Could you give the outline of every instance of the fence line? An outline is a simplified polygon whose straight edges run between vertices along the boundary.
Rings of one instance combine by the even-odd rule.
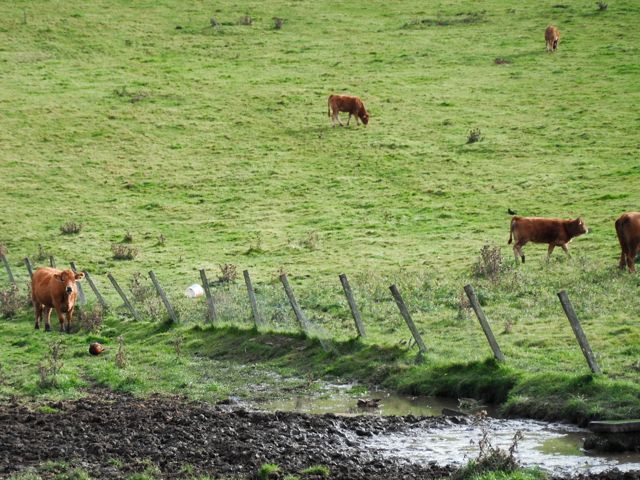
[[[214,301],[211,293],[208,280],[206,274],[205,269],[200,269],[199,273],[203,284],[203,288],[205,292],[207,303],[207,312],[209,320],[214,325],[217,321],[217,314]]]
[[[255,291],[251,280],[250,275],[248,270],[244,270],[243,274],[250,302],[255,325],[257,329],[264,323],[260,315],[257,304],[257,300],[255,295]]]
[[[283,273],[279,277],[282,283],[292,308],[303,332],[308,333],[308,322],[297,301],[290,285],[287,278],[287,275]]]
[[[483,311],[473,288],[471,285],[465,285],[464,290],[475,313],[479,321],[490,346],[496,359],[497,360],[503,362],[506,360],[500,348]]]
[[[567,293],[563,290],[558,293],[557,295],[574,332],[574,333],[584,355],[590,368],[593,373],[602,373],[593,353],[575,312],[568,297]]]
[[[173,308],[156,277],[155,273],[153,271],[149,271],[149,277],[151,278],[152,282],[166,309],[169,314],[170,319],[175,323],[178,323],[178,318]]]
[[[364,338],[366,337],[366,334],[363,321],[362,320],[360,312],[353,296],[352,290],[345,273],[339,275],[340,280],[352,314],[356,327],[359,337]]]
[[[408,309],[402,297],[395,284],[389,287],[393,297],[415,340],[419,347],[419,359],[421,359],[427,352],[426,346],[419,332],[412,319]]]
[[[0,258],[1,258],[8,275],[9,281],[15,286],[17,285],[8,261],[5,255],[4,254],[0,254]]]
[[[137,321],[141,319],[137,311],[134,307],[130,302],[124,292],[119,285],[116,280],[111,273],[108,273],[107,276],[115,289],[118,293],[131,314]]]

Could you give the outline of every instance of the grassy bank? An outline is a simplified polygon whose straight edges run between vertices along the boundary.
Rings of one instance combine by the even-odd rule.
[[[54,254],[60,266],[73,261],[91,273],[114,310],[100,333],[60,337],[66,350],[57,388],[41,388],[38,370],[56,334],[33,333],[29,313],[0,321],[1,394],[55,397],[76,396],[93,383],[142,394],[159,391],[213,399],[243,393],[244,362],[305,378],[332,374],[418,393],[476,396],[503,402],[508,412],[538,417],[574,419],[640,416],[640,377],[639,278],[616,270],[619,251],[612,224],[620,212],[639,209],[638,129],[640,8],[633,0],[613,2],[603,11],[590,0],[569,3],[500,1],[462,2],[216,2],[215,6],[168,1],[153,3],[16,1],[0,4],[0,143],[0,238],[24,296],[27,276],[21,260],[25,255],[41,266]],[[591,233],[572,242],[573,259],[557,251],[547,264],[542,245],[526,245],[527,264],[514,267],[508,245],[509,208],[523,215],[584,217]],[[332,128],[326,114],[326,96],[344,92],[361,95],[372,116],[368,127]],[[590,375],[555,295],[567,289],[604,374]],[[488,347],[461,290],[472,282],[508,360],[504,366],[488,360]],[[223,328],[204,327],[204,302],[186,300],[183,293],[205,267],[216,284],[212,285]],[[391,283],[397,283],[428,346],[424,365],[414,365],[415,349],[408,349],[409,334],[389,294]],[[285,270],[319,340],[310,342],[297,335],[295,321],[276,277]],[[367,340],[353,341],[353,324],[336,274],[348,273],[367,328]],[[153,268],[181,316],[181,327],[165,327],[163,306],[150,293],[146,273]],[[251,269],[267,334],[251,330],[250,312],[239,271]],[[134,299],[146,321],[128,322],[105,276],[111,271]],[[546,53],[542,32],[552,22],[563,34],[558,52]],[[84,353],[90,339],[102,339],[113,348],[107,356],[89,360]],[[118,336],[123,336],[131,364],[120,369],[112,361]],[[212,357],[238,366],[219,379],[211,375]],[[481,141],[470,142],[471,129],[481,129]],[[483,260],[479,253],[484,245],[494,247]],[[285,18],[281,29],[275,29],[273,17]]]

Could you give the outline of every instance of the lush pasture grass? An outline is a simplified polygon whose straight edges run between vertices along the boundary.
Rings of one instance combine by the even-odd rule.
[[[483,392],[523,384],[512,405],[525,405],[553,397],[565,407],[573,400],[564,394],[588,371],[554,294],[567,289],[608,380],[596,380],[603,390],[580,390],[578,404],[620,387],[613,404],[582,405],[580,414],[637,411],[640,345],[638,278],[616,272],[618,249],[612,222],[622,211],[639,209],[640,6],[631,0],[614,2],[602,13],[593,2],[365,2],[225,2],[184,4],[180,2],[10,2],[0,5],[0,237],[16,271],[21,257],[44,251],[88,269],[107,292],[106,271],[127,283],[133,272],[153,269],[175,300],[205,266],[214,279],[220,262],[251,269],[269,328],[290,331],[295,324],[276,279],[278,270],[287,270],[302,304],[321,335],[344,341],[354,333],[336,273],[348,272],[371,336],[351,359],[365,370],[376,364],[384,370],[377,345],[406,361],[413,353],[399,353],[409,336],[388,293],[388,284],[398,282],[429,348],[426,369],[409,365],[395,383],[417,391],[463,392],[479,387],[471,376],[457,383],[443,379],[449,367],[459,375],[484,363],[489,351],[483,336],[461,298],[461,287],[472,280],[509,361],[505,376],[491,367]],[[509,207],[520,214],[565,217],[583,215],[592,232],[572,243],[571,261],[558,252],[547,265],[542,246],[526,245],[528,264],[512,269],[508,239]],[[326,112],[326,96],[339,91],[361,95],[372,116],[368,127],[331,128]],[[249,309],[240,283],[215,288],[225,323],[249,324]],[[502,245],[506,268],[495,282],[471,274],[483,244]],[[1,324],[6,337],[0,357],[4,364],[21,364],[21,349],[10,342],[29,333],[26,314],[17,324]],[[128,231],[139,254],[131,261],[114,261],[110,245],[121,242]],[[112,318],[110,328],[140,343],[149,331]],[[24,359],[25,379],[18,392],[35,393],[36,355]],[[563,34],[558,52],[545,52],[544,28],[553,22]],[[202,318],[203,305],[183,302],[179,309],[187,322]],[[79,234],[62,235],[59,227],[71,221],[83,224]],[[328,370],[357,376],[346,358]],[[159,366],[178,377],[187,369],[167,362]],[[483,141],[466,144],[471,128],[481,129]],[[180,382],[158,380],[158,389],[173,390]],[[274,15],[286,19],[282,31],[271,28]],[[88,366],[92,377],[107,377],[110,371]],[[254,18],[251,27],[237,24],[244,14]],[[560,390],[540,388],[551,377]],[[47,344],[33,346],[41,356]],[[141,348],[140,361],[151,353]],[[112,379],[106,384],[127,389]]]

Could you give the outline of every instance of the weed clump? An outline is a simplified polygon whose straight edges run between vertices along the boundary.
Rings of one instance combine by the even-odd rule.
[[[508,266],[506,264],[502,255],[500,247],[496,246],[484,245],[480,252],[480,256],[472,268],[473,277],[483,277],[488,279],[495,283],[500,279],[501,274],[508,270]]]
[[[50,257],[52,256],[42,244],[38,244],[38,252],[33,256],[34,260],[38,262],[42,262],[46,260]]]
[[[466,144],[472,144],[480,141],[484,138],[483,137],[481,130],[478,128],[474,128],[469,131]]]
[[[513,62],[510,60],[505,58],[497,57],[496,57],[494,61],[495,64],[498,65],[510,64]]]
[[[19,289],[16,285],[12,285],[6,290],[0,291],[0,315],[6,319],[10,319],[16,316],[27,304],[27,299],[21,297]]]
[[[164,246],[166,242],[166,238],[162,233],[158,236],[158,240],[157,245],[160,246]]]
[[[238,24],[244,26],[251,26],[253,21],[251,16],[247,15],[244,15],[246,16],[242,16],[238,21]]]
[[[58,387],[58,375],[63,366],[62,360],[63,352],[63,346],[61,341],[55,341],[50,344],[49,348],[50,348],[49,352],[44,359],[39,365],[39,385],[41,389],[54,388]]]
[[[117,337],[118,345],[118,350],[115,357],[115,362],[117,367],[122,369],[126,367],[128,363],[125,348],[124,341],[124,337],[121,335]]]
[[[608,7],[608,4],[602,1],[597,1],[599,2],[596,2],[598,7],[598,11],[606,11]]]
[[[123,243],[133,243],[134,238],[132,233],[129,231],[127,231],[123,237],[122,242]]]
[[[308,232],[307,237],[304,241],[303,244],[308,250],[312,250],[313,251],[318,249],[319,245],[319,237],[317,232],[315,231],[312,231]]]
[[[221,269],[221,274],[218,278],[219,283],[228,283],[235,282],[237,278],[237,265],[227,263],[219,265],[220,271]]]
[[[69,221],[60,226],[60,230],[63,235],[71,235],[80,233],[81,230],[83,226],[81,223],[78,223],[73,221]]]
[[[280,471],[280,467],[276,464],[268,463],[262,465],[258,471],[257,475],[260,480],[267,480],[273,478],[278,478]]]
[[[88,332],[93,333],[99,332],[102,327],[104,318],[104,310],[99,304],[95,304],[91,309],[83,309],[78,311],[78,319],[80,328]]]
[[[479,452],[477,457],[461,468],[454,473],[451,478],[454,480],[466,480],[479,477],[492,472],[496,472],[511,473],[519,470],[520,466],[515,456],[517,449],[518,443],[523,437],[522,432],[519,430],[515,433],[510,446],[507,450],[492,445],[488,429],[484,423],[486,412],[483,411],[476,415],[476,421],[481,423],[482,427],[482,436],[478,443]]]
[[[114,260],[133,260],[138,254],[138,250],[134,247],[122,244],[112,244],[111,248],[113,255]]]
[[[283,26],[285,21],[283,18],[277,17],[273,17],[274,27],[275,30],[279,30],[282,29]]]

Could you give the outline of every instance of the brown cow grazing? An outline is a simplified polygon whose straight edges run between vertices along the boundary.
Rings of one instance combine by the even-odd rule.
[[[514,216],[511,221],[510,226],[510,237],[508,243],[511,244],[513,239],[515,242],[513,247],[516,263],[520,257],[525,264],[525,256],[522,252],[522,248],[527,242],[542,243],[548,243],[548,248],[547,261],[556,246],[560,246],[570,258],[570,256],[567,245],[573,238],[588,232],[588,230],[581,218],[570,220]]]
[[[32,280],[32,300],[35,311],[35,328],[40,329],[40,321],[44,312],[45,318],[45,331],[51,331],[50,320],[51,310],[55,307],[60,324],[60,330],[65,332],[65,319],[66,321],[66,331],[70,333],[70,329],[77,293],[76,281],[84,278],[84,273],[81,272],[75,273],[71,270],[62,270],[47,267],[40,268],[34,272]]]
[[[621,247],[621,254],[619,266],[623,270],[626,265],[631,273],[636,272],[635,260],[640,248],[640,212],[630,212],[622,214],[616,221],[615,224],[616,231]]]
[[[557,49],[560,37],[560,33],[558,29],[554,26],[549,26],[546,28],[545,35],[546,45],[547,51],[554,51]]]
[[[328,99],[328,114],[332,119],[332,125],[335,126],[336,120],[341,126],[343,125],[339,117],[339,112],[349,112],[349,117],[347,123],[348,127],[352,114],[356,119],[356,123],[360,119],[364,125],[367,125],[369,120],[369,116],[361,99],[355,96],[330,95]]]

